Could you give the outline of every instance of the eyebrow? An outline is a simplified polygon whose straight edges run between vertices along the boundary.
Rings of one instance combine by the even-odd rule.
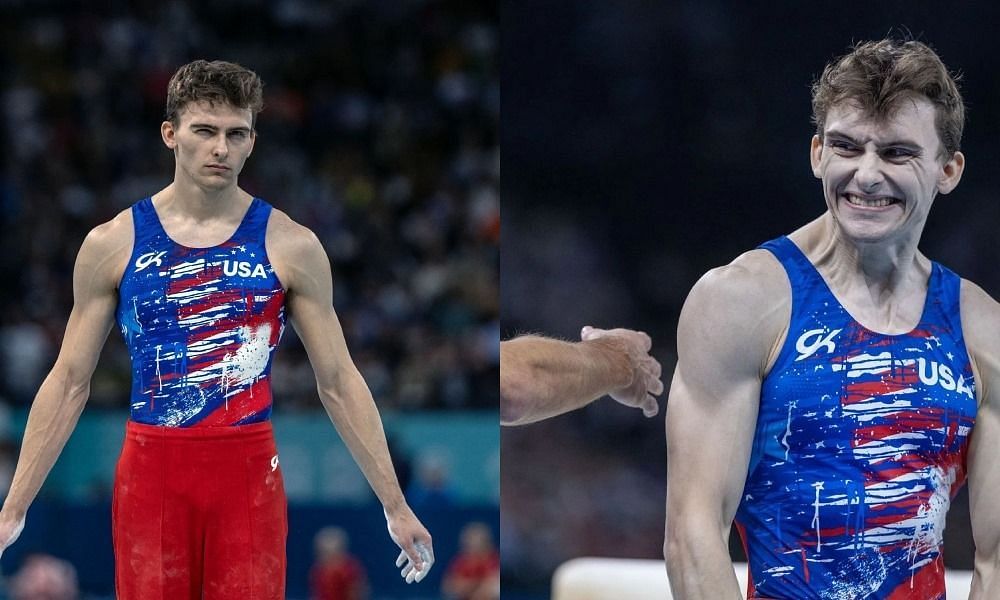
[[[205,123],[192,123],[189,127],[193,129],[196,128],[206,128],[214,130],[218,130],[220,128],[214,125]],[[244,126],[240,126],[227,129],[227,131],[231,132],[238,131],[249,132],[251,128]]]
[[[857,146],[863,146],[864,143],[845,133],[835,130],[830,130],[825,133],[826,138],[832,137],[841,139],[849,142]],[[880,144],[879,147],[886,148],[884,147],[903,146],[919,149],[923,149],[922,145],[914,141],[905,139],[897,139],[884,144]]]

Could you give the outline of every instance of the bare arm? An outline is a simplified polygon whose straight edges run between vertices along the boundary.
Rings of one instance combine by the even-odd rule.
[[[788,284],[776,261],[758,251],[740,257],[732,265],[711,271],[694,286],[683,308],[678,328],[678,361],[671,387],[667,415],[668,472],[666,522],[664,552],[673,596],[690,600],[712,600],[742,598],[728,551],[728,536],[746,478],[759,401],[761,383],[787,323],[790,309]]]
[[[971,600],[984,600],[1000,597],[1000,511],[996,502],[1000,494],[1000,462],[996,458],[1000,444],[1000,383],[1000,306],[974,285],[963,282],[962,295],[962,316],[963,330],[976,373],[976,389],[979,403],[968,456],[968,478],[970,497],[970,509],[975,550],[974,571],[970,596]]]
[[[73,277],[74,305],[68,321],[62,345],[55,364],[41,385],[30,410],[17,465],[9,493],[0,514],[0,551],[15,540],[27,511],[75,427],[89,395],[91,378],[102,348],[113,323],[117,303],[116,284],[131,248],[131,229],[126,236],[121,233],[125,228],[116,220],[96,228],[86,238],[78,254]]]
[[[433,554],[421,557],[417,543],[431,549],[431,536],[418,520],[405,501],[392,465],[380,416],[369,389],[350,356],[341,326],[332,304],[332,278],[329,260],[319,241],[311,231],[292,222],[280,212],[271,218],[279,223],[272,229],[269,224],[268,252],[287,290],[287,304],[292,323],[304,345],[315,373],[319,397],[334,425],[384,508],[391,536],[415,565],[421,580],[433,561]]]
[[[652,342],[646,334],[625,329],[603,330],[585,327],[581,334],[583,341],[573,343],[532,335],[501,342],[501,425],[521,425],[531,423],[580,408],[607,394],[624,404],[642,408],[648,418],[658,413],[658,406],[653,396],[663,392],[660,364],[648,354]]]

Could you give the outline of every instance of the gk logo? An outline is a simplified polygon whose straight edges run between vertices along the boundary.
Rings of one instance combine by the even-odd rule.
[[[162,251],[160,252],[152,252],[141,255],[135,262],[136,272],[142,271],[154,263],[158,266],[162,266],[162,258],[166,251]]]
[[[825,347],[829,353],[833,353],[835,349],[834,337],[841,332],[841,329],[832,330],[828,334],[826,329],[814,329],[804,332],[798,339],[796,343],[796,349],[800,354],[794,361],[799,361],[809,357],[816,353],[819,349]]]
[[[271,471],[273,472],[277,469],[279,462],[278,456],[277,454],[272,457],[270,461],[271,467]]]

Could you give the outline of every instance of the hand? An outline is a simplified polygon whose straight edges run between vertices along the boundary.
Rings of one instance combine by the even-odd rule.
[[[0,513],[0,557],[2,557],[4,550],[14,543],[18,538],[24,528],[25,520],[23,517],[16,520],[10,520]]]
[[[397,567],[402,567],[401,574],[407,583],[420,582],[427,574],[434,563],[434,557],[431,536],[408,507],[390,516],[388,512],[384,512],[390,537],[402,550],[395,563]]]
[[[660,378],[662,369],[660,363],[648,353],[651,348],[651,339],[646,333],[622,328],[606,330],[585,326],[581,331],[581,339],[585,341],[603,339],[616,341],[626,354],[632,374],[632,381],[630,385],[609,394],[613,399],[626,406],[641,408],[645,417],[652,417],[659,413],[658,404],[654,396],[662,394],[664,386]]]

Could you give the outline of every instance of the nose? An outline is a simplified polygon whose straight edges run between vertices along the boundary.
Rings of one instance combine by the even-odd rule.
[[[884,174],[882,170],[882,161],[876,152],[866,151],[860,156],[854,178],[862,191],[869,193],[876,192],[884,181]]]
[[[228,144],[225,134],[218,136],[214,141],[212,153],[215,158],[225,158],[228,153]]]

